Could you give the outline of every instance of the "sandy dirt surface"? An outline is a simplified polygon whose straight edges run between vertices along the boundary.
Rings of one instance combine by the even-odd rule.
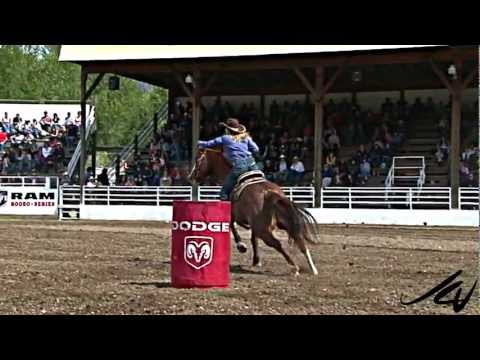
[[[263,265],[261,269],[251,267],[251,253],[241,254],[232,249],[232,280],[230,289],[194,290],[178,290],[170,287],[170,230],[168,224],[148,222],[60,222],[53,220],[0,218],[0,314],[301,314],[454,314],[451,305],[438,306],[430,299],[420,304],[408,307],[401,305],[400,299],[411,300],[420,296],[458,270],[464,270],[459,280],[464,280],[462,296],[471,288],[478,275],[478,229],[342,226],[320,226],[319,244],[311,249],[320,274],[317,278],[308,274],[305,259],[296,249],[289,248],[304,271],[300,277],[293,276],[283,257],[260,242]],[[480,314],[478,290],[462,314]],[[241,230],[241,235],[249,246],[249,233]]]

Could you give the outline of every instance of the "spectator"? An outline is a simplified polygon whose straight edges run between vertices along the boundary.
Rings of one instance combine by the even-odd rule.
[[[342,175],[340,172],[340,171],[339,167],[335,167],[334,170],[334,175],[332,181],[332,186],[337,187],[342,187],[343,185]]]
[[[332,133],[328,138],[328,148],[332,150],[337,153],[339,150],[341,146],[340,144],[340,140],[335,129]]]
[[[371,164],[369,162],[365,157],[360,165],[360,175],[363,179],[362,181],[362,185],[365,185],[369,178],[372,174],[371,168]]]
[[[444,160],[444,153],[441,149],[439,145],[437,145],[437,150],[435,154],[435,156],[437,163],[439,166],[442,165],[442,164]]]
[[[326,165],[323,172],[323,178],[322,187],[325,188],[330,187],[331,183],[332,183],[332,179],[334,175],[333,171],[331,166],[327,165]]]
[[[275,180],[282,184],[283,183],[287,180],[288,174],[288,165],[286,161],[286,156],[282,154],[280,157],[280,160],[278,166],[278,170],[275,177]]]
[[[51,130],[52,120],[48,114],[47,110],[46,112],[45,110],[44,115],[40,120],[40,124],[43,131],[44,130],[46,132],[50,132]]]
[[[294,156],[292,164],[290,168],[289,179],[289,183],[293,185],[294,186],[298,186],[303,180],[305,172],[304,164],[301,162],[297,156]]]
[[[105,167],[102,171],[102,172],[98,177],[97,179],[99,183],[103,186],[109,186],[110,184],[108,176],[108,171]]]
[[[336,161],[337,161],[336,157],[333,152],[330,151],[326,159],[326,164],[332,167],[335,167],[336,165]]]

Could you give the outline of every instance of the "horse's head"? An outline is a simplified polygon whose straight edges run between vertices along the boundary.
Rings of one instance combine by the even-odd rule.
[[[189,180],[194,181],[198,183],[202,183],[210,176],[214,176],[219,182],[223,182],[224,177],[228,174],[228,165],[225,160],[222,153],[222,149],[199,149],[196,154],[194,166],[189,175]]]

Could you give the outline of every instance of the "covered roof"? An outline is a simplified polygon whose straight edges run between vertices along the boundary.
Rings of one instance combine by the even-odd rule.
[[[175,59],[191,59],[237,57],[306,54],[336,53],[343,52],[423,48],[446,46],[447,45],[62,45],[59,60],[75,62],[97,61],[132,60]]]
[[[343,69],[332,87],[330,92],[352,92],[428,89],[443,89],[444,85],[432,69],[431,61],[446,70],[456,58],[463,61],[463,71],[465,75],[478,67],[478,46],[416,45],[147,45],[65,45],[61,47],[60,60],[80,64],[87,74],[104,73],[115,74],[169,89],[176,97],[185,95],[183,80],[187,74],[197,72],[202,84],[207,85],[208,91],[203,96],[267,94],[271,95],[308,93],[305,86],[295,73],[294,69],[301,69],[311,84],[315,82],[315,67],[324,65],[326,82],[334,77],[339,68]],[[352,83],[352,72],[361,71],[363,75],[362,82]],[[479,84],[476,76],[472,88]]]

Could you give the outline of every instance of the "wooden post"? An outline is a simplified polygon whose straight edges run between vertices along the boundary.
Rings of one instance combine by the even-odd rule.
[[[457,70],[458,78],[453,81],[453,88],[455,91],[452,95],[451,145],[450,162],[450,183],[452,190],[452,206],[454,209],[458,209],[459,203],[460,169],[460,158],[461,154],[460,150],[461,140],[461,133],[462,99],[463,90],[462,85],[463,81],[462,77],[463,71],[463,62],[460,60],[455,60],[455,66]]]
[[[192,102],[193,103],[192,114],[192,169],[195,164],[195,160],[198,144],[200,134],[201,100],[201,75],[199,71],[194,71],[194,86]],[[193,199],[194,201],[198,200],[198,185],[194,183],[193,190]]]
[[[325,96],[317,96],[315,99],[315,127],[314,150],[314,180],[316,192],[316,206],[320,208],[321,200],[322,179],[323,163],[323,134],[324,112],[323,101]],[[316,95],[324,93],[324,66],[317,66],[316,71],[315,91]]]
[[[158,115],[159,117],[158,113],[156,113],[153,120],[153,127],[154,135],[156,135],[158,131]]]
[[[86,102],[87,84],[88,74],[86,70],[82,66],[81,75],[81,115],[80,138],[81,151],[80,156],[80,204],[83,205],[84,201],[84,192],[85,176],[86,154],[86,150],[87,146],[86,141]]]
[[[138,134],[136,134],[134,140],[134,154],[136,158],[138,155]]]
[[[116,161],[115,172],[116,178],[115,185],[119,186],[120,184],[120,158],[121,157],[117,156]]]
[[[452,189],[452,208],[457,209],[458,207],[458,199],[460,180],[460,163],[460,144],[461,140],[460,137],[462,104],[461,103],[461,94],[457,94],[452,96],[452,108],[451,135],[451,140],[450,165],[450,185]]]
[[[91,162],[92,166],[93,174],[94,179],[96,179],[96,165],[97,147],[97,131],[94,131],[92,134],[92,157]]]
[[[265,118],[265,95],[262,94],[260,98],[260,118],[263,119]]]
[[[440,67],[432,61],[431,62],[433,70],[437,75],[445,86],[450,92],[452,104],[451,111],[451,134],[450,143],[451,149],[449,157],[450,169],[450,182],[452,201],[452,208],[456,210],[459,206],[460,164],[460,154],[461,136],[460,132],[461,128],[462,104],[462,97],[463,91],[473,79],[474,75],[478,73],[478,69],[476,69],[469,74],[464,80],[463,77],[463,61],[459,59],[454,59],[457,74],[457,78],[450,81]]]

